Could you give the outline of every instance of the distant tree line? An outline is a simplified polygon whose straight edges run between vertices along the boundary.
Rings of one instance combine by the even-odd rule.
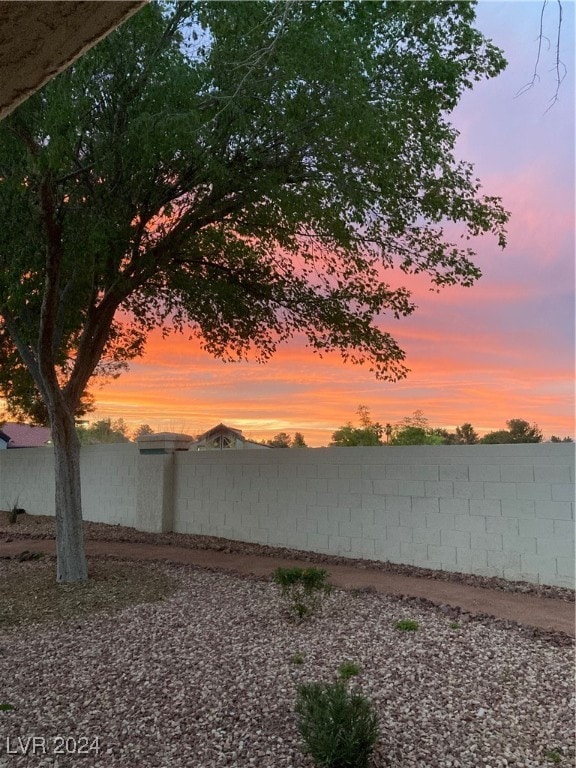
[[[388,424],[384,425],[373,420],[367,407],[361,404],[357,411],[360,426],[354,426],[350,421],[333,433],[330,446],[410,445],[459,445],[492,444],[535,443],[543,442],[543,433],[537,424],[531,424],[523,419],[512,419],[506,422],[507,429],[490,432],[481,438],[470,423],[464,423],[453,432],[440,428],[432,428],[422,410],[416,410],[413,415],[405,418],[395,425]],[[561,438],[553,436],[551,442],[573,442],[570,437]]]

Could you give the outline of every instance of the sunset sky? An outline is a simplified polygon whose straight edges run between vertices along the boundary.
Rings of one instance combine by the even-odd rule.
[[[448,288],[439,294],[429,292],[425,281],[410,281],[419,307],[412,316],[388,326],[407,353],[408,378],[397,383],[377,382],[367,369],[343,364],[337,355],[321,359],[295,340],[266,364],[218,362],[200,350],[197,342],[178,335],[162,340],[159,333],[151,335],[146,354],[116,381],[93,390],[98,405],[93,418],[123,418],[132,428],[144,422],[157,429],[197,434],[222,421],[256,439],[267,439],[280,431],[303,433],[309,446],[327,445],[334,430],[355,417],[359,403],[368,406],[375,421],[394,423],[421,408],[432,426],[450,428],[470,421],[479,433],[504,428],[507,419],[522,418],[539,424],[547,439],[552,435],[575,436],[574,413],[574,2],[563,2],[561,57],[567,71],[556,104],[549,106],[555,92],[554,52],[558,6],[549,2],[545,12],[545,33],[553,41],[550,51],[545,41],[539,68],[540,80],[522,96],[515,95],[532,77],[538,49],[537,39],[542,2],[480,2],[477,26],[503,49],[510,65],[500,77],[480,84],[466,95],[452,118],[460,133],[458,156],[474,163],[485,193],[502,196],[506,208],[512,212],[507,249],[502,253],[492,236],[479,241],[477,262],[484,275],[472,289]]]

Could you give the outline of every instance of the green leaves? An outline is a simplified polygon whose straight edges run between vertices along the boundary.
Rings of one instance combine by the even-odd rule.
[[[367,363],[377,376],[393,380],[405,376],[404,353],[385,329],[388,316],[400,318],[414,311],[409,290],[384,278],[394,265],[407,273],[428,273],[433,286],[472,285],[480,274],[466,239],[491,231],[504,246],[507,215],[498,197],[484,196],[471,166],[454,158],[456,132],[447,119],[462,92],[479,79],[496,75],[504,66],[503,55],[473,28],[473,3],[431,2],[422,3],[260,2],[189,2],[150,4],[0,124],[0,199],[6,224],[0,232],[0,314],[41,390],[38,361],[44,358],[74,406],[101,359],[123,365],[142,352],[144,336],[155,325],[191,330],[216,357],[235,358],[254,353],[265,359],[293,335],[303,336],[315,352],[338,351],[351,362]],[[118,310],[127,314],[133,326],[113,319]],[[460,234],[452,243],[446,231]]]

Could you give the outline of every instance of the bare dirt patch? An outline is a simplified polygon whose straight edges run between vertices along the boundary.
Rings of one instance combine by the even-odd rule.
[[[89,560],[89,582],[75,584],[57,584],[55,580],[55,558],[45,556],[37,559],[25,559],[13,558],[0,560],[0,630],[17,625],[78,619],[97,613],[118,611],[128,606],[159,601],[173,594],[178,588],[179,582],[160,565],[104,560]]]

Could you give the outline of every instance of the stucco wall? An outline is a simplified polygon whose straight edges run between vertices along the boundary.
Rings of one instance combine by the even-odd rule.
[[[179,451],[169,455],[141,455],[133,444],[83,447],[82,452],[84,519],[135,526],[147,530],[173,529],[178,532],[203,534],[353,557],[383,560],[432,568],[574,587],[574,444],[552,444],[488,446],[438,446],[198,452]],[[16,501],[31,514],[54,513],[53,457],[50,448],[3,451],[0,455],[0,506],[9,507]],[[152,489],[158,512],[150,507]]]

